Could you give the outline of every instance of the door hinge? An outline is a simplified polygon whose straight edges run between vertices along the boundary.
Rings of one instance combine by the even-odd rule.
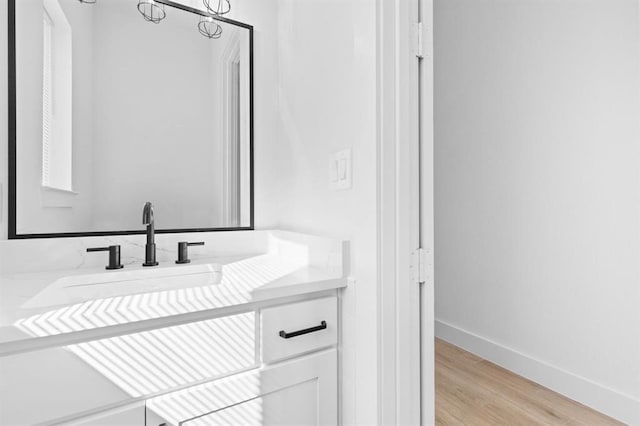
[[[420,284],[430,282],[431,280],[431,273],[432,269],[431,264],[430,249],[418,248],[414,253],[415,264],[416,282]]]
[[[413,36],[414,44],[414,50],[415,56],[419,59],[424,58],[424,53],[423,26],[422,22],[418,22],[414,24]]]

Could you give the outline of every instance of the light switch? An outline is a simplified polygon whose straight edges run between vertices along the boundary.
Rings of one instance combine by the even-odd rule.
[[[351,189],[352,172],[351,153],[351,149],[346,149],[337,152],[331,157],[330,164],[330,184],[332,189],[337,190]]]
[[[342,181],[346,179],[346,169],[347,165],[346,164],[346,159],[342,158],[338,160],[338,180]]]
[[[338,169],[337,162],[332,158],[330,162],[330,168],[329,172],[330,174],[330,183],[335,184],[338,180]]]

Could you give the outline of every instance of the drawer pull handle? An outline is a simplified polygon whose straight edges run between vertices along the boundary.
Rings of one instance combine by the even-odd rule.
[[[321,325],[313,327],[288,333],[283,330],[279,331],[279,336],[286,339],[306,334],[326,329],[327,325],[326,321],[321,321]]]

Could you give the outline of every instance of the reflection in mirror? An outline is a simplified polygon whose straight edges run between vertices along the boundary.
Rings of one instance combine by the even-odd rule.
[[[14,192],[10,235],[77,233],[111,233],[142,230],[141,211],[146,200],[154,203],[157,230],[252,228],[251,182],[252,177],[251,45],[252,30],[250,26],[232,21],[204,17],[191,8],[164,6],[163,19],[155,25],[145,20],[138,0],[111,0],[86,3],[75,0],[13,0],[15,4],[16,105],[15,160]]]

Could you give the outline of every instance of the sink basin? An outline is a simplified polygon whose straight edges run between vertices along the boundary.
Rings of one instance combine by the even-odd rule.
[[[32,309],[52,306],[76,304],[87,301],[112,297],[145,293],[181,288],[188,288],[220,284],[222,277],[222,265],[210,263],[180,266],[172,266],[164,268],[109,271],[97,273],[77,275],[71,275],[57,279],[21,306],[24,309]]]

